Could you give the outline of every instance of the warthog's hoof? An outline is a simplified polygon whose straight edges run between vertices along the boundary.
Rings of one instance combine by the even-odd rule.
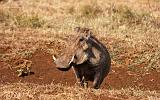
[[[75,85],[79,87],[88,88],[88,82],[76,82],[76,84]]]
[[[83,85],[84,88],[88,88],[88,82],[84,82]]]

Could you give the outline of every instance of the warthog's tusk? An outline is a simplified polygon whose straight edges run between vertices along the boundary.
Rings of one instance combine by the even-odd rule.
[[[52,57],[54,60],[55,62],[56,58],[54,55],[53,55]]]
[[[74,57],[73,55],[69,63],[70,64],[73,62],[74,58]]]

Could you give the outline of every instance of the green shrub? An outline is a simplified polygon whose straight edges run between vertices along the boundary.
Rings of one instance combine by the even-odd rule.
[[[15,24],[20,27],[27,27],[36,28],[43,27],[44,23],[44,19],[43,21],[38,15],[29,16],[23,15],[19,15],[15,17]]]

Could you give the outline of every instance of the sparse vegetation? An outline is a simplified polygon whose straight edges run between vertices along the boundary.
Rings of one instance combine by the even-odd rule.
[[[152,99],[150,100],[154,99],[158,100],[160,98],[160,94],[155,92],[156,91],[146,91],[136,90],[132,88],[128,89],[114,90],[102,90],[86,89],[74,87],[67,87],[60,84],[42,85],[30,84],[26,84],[19,83],[15,84],[7,85],[2,85],[0,89],[0,98],[9,99],[34,99],[51,100],[49,99],[56,100],[71,100],[69,99],[78,100],[91,100],[96,99],[100,100],[105,99]],[[91,95],[86,95],[89,94]]]
[[[9,15],[7,13],[2,10],[0,10],[0,22],[3,23],[1,22],[5,22],[9,19]]]
[[[97,17],[101,12],[102,14],[102,11],[100,7],[95,4],[89,4],[91,5],[87,4],[89,5],[86,4],[84,5],[82,5],[80,6],[78,11],[76,12],[80,13],[79,16],[80,17],[87,17],[92,18]]]
[[[38,15],[27,16],[25,15],[19,15],[21,16],[16,16],[15,19],[15,25],[19,26],[20,27],[25,27],[38,28],[43,27],[44,23],[44,19],[43,21],[42,19],[38,17]]]
[[[160,4],[159,0],[149,0],[150,5],[147,0],[132,0],[125,2],[122,0],[117,2],[116,0],[109,1],[103,0],[88,0],[90,1],[82,0],[79,1],[75,0],[38,0],[9,0],[9,2],[2,2],[8,0],[0,0],[0,61],[8,64],[5,66],[12,66],[13,61],[20,58],[25,58],[30,59],[34,53],[36,51],[40,49],[51,54],[61,54],[63,49],[68,41],[74,35],[73,28],[77,26],[86,27],[91,28],[95,36],[107,46],[111,55],[112,59],[112,68],[125,68],[129,71],[143,74],[155,72],[160,72],[160,14],[159,7],[160,9]],[[113,98],[118,99],[118,98],[123,99],[127,98],[130,99],[159,99],[159,91],[145,91],[142,89],[138,89],[133,87],[128,89],[117,89],[112,86],[112,90],[103,89],[98,91],[90,89],[84,90],[79,87],[77,91],[75,87],[66,87],[62,88],[63,86],[54,84],[45,86],[41,85],[29,84],[21,84],[0,85],[0,98],[12,99],[11,98],[25,99],[29,98],[34,99],[36,98],[41,99],[71,99],[92,99],[89,94],[90,94],[100,99],[105,94],[109,95],[107,97]],[[34,89],[38,85],[38,92]],[[141,76],[137,75],[137,79]],[[142,70],[138,70],[137,67],[140,69]],[[20,86],[19,88],[16,86]],[[45,91],[41,91],[45,89]]]
[[[116,23],[119,23],[121,25],[125,24],[126,25],[132,26],[132,24],[136,25],[144,23],[142,22],[146,20],[150,21],[148,19],[152,17],[148,14],[146,13],[140,13],[142,14],[135,12],[137,11],[134,11],[130,8],[126,6],[122,6],[118,7],[117,8],[115,7],[111,8],[112,10],[111,9],[112,13],[111,11],[112,21],[116,21]]]

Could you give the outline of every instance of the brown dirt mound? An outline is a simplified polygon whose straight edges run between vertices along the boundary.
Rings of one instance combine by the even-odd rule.
[[[19,82],[41,84],[61,83],[67,85],[74,85],[76,81],[75,76],[72,70],[70,70],[66,72],[59,71],[59,70],[55,68],[55,64],[53,62],[52,56],[49,54],[42,51],[36,51],[30,60],[31,60],[33,64],[32,67],[32,72],[33,70],[34,74],[28,76],[22,77],[18,77],[14,70],[9,68],[5,62],[0,62],[0,84],[12,83]],[[109,89],[113,88],[117,89],[133,87],[133,88],[137,87],[141,89],[148,90],[160,90],[160,73],[156,72],[149,72],[144,74],[136,72],[129,71],[127,68],[119,68],[113,67],[110,72],[108,76],[105,79],[101,87],[101,88],[105,88]]]
[[[75,84],[75,80],[74,75],[71,70],[67,72],[62,72],[55,68],[55,64],[53,63],[52,56],[44,52],[38,51],[36,52],[35,53],[30,60],[32,61],[32,72],[33,70],[34,74],[28,76],[22,77],[18,77],[17,74],[14,69],[11,69],[3,66],[6,64],[2,64],[5,62],[1,62],[0,71],[0,76],[1,80],[0,83],[4,84],[9,83],[21,82],[25,82],[39,84],[43,84],[58,83],[60,82],[64,84],[64,83],[66,84],[67,83],[71,85],[74,81]]]

